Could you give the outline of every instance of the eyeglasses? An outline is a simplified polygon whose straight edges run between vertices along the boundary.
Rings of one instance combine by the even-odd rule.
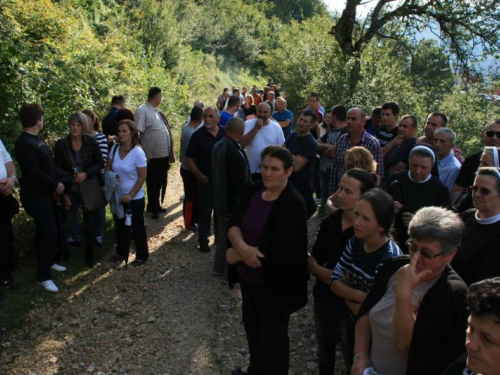
[[[445,255],[445,251],[437,254],[433,254],[431,250],[424,248],[420,248],[416,245],[409,239],[406,243],[407,246],[410,252],[415,252],[419,251],[420,253],[424,258],[432,260],[433,259],[440,256]]]
[[[492,131],[486,131],[486,133],[485,133],[488,138],[492,138],[496,135],[497,138],[500,139],[500,132],[496,132],[491,130]]]

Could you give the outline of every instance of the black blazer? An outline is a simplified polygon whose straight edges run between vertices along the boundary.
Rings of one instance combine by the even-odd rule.
[[[289,182],[287,186],[271,208],[259,246],[259,250],[266,256],[262,259],[263,281],[265,297],[266,313],[272,316],[282,316],[291,314],[306,305],[307,301],[309,273],[307,267],[307,221],[305,205],[304,201],[300,194]],[[239,227],[246,213],[250,201],[254,194],[264,188],[262,182],[256,182],[247,188],[242,196],[240,204],[228,225],[228,229],[234,226]],[[237,283],[237,275],[235,267],[229,266],[229,284]]]
[[[467,285],[449,265],[445,269],[436,283],[425,295],[420,305],[414,327],[408,358],[406,375],[440,375],[456,357],[465,350],[465,332],[467,324],[466,297]],[[358,318],[369,312],[374,305],[383,297],[387,290],[387,284],[392,275],[401,267],[409,263],[409,257],[405,255],[391,259],[382,269],[377,276],[372,289],[366,298],[360,309]]]
[[[74,175],[72,159],[75,160],[75,155],[71,145],[71,140],[70,135],[57,141],[54,150],[54,161],[59,170],[62,170],[63,175],[61,177],[66,187],[66,191],[69,191],[71,186],[74,182],[72,177]],[[87,173],[88,178],[91,178],[95,176],[100,176],[100,171],[104,168],[104,164],[98,144],[92,136],[84,134],[80,153],[83,166],[83,172]],[[69,152],[73,155],[70,157]]]

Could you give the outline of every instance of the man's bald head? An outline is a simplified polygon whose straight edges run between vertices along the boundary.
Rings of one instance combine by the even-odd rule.
[[[364,118],[366,118],[366,114],[365,112],[362,108],[358,107],[354,107],[350,109],[349,112],[353,111],[352,113],[357,115],[357,117]]]

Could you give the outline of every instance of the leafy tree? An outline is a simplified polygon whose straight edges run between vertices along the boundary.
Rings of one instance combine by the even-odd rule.
[[[331,32],[341,49],[345,60],[350,63],[350,91],[354,92],[361,76],[361,56],[372,41],[390,38],[397,41],[403,41],[407,38],[414,39],[417,32],[427,29],[431,30],[436,34],[455,57],[457,63],[467,72],[470,68],[470,63],[476,56],[478,46],[482,47],[482,51],[487,54],[499,53],[500,49],[499,39],[500,31],[500,8],[497,0],[477,0],[473,2],[466,0],[404,0],[396,3],[391,0],[378,0],[370,13],[363,19],[357,18],[357,10],[363,0],[347,0],[346,5],[337,22],[332,28]]]

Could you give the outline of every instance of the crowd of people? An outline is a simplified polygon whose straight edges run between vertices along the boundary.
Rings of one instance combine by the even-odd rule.
[[[250,362],[234,370],[233,374],[288,374],[289,358],[289,316],[307,304],[309,276],[316,277],[313,292],[319,375],[334,375],[336,346],[340,343],[347,374],[497,374],[496,361],[500,351],[500,119],[487,123],[483,133],[484,150],[464,158],[444,113],[430,112],[418,139],[418,119],[410,114],[402,115],[398,103],[387,102],[367,113],[360,107],[347,108],[340,103],[325,111],[316,92],[311,93],[306,107],[294,117],[277,85],[270,80],[266,88],[225,88],[212,107],[196,101],[180,134],[180,174],[184,185],[183,214],[185,230],[197,232],[198,251],[209,253],[212,224],[215,241],[212,275],[241,288],[243,323],[248,341]],[[20,184],[20,201],[35,223],[36,279],[49,293],[59,291],[50,273],[67,271],[60,263],[70,255],[70,249],[84,244],[86,265],[94,267],[93,246],[103,246],[107,202],[113,215],[117,246],[113,261],[128,264],[130,241],[134,239],[136,252],[132,266],[143,266],[149,255],[144,212],[150,212],[153,221],[166,211],[162,206],[167,189],[168,171],[175,160],[174,141],[168,120],[160,109],[162,89],[153,86],[135,113],[125,107],[124,96],[113,96],[110,110],[101,123],[93,110],[72,113],[68,119],[68,135],[57,141],[52,152],[40,135],[45,112],[40,104],[24,104],[18,113],[24,130],[15,143],[15,156],[22,174],[18,180],[12,158],[0,140],[1,285],[14,290],[19,288],[13,277],[15,255],[12,222],[20,207],[12,192]],[[309,255],[308,250],[308,220],[320,209],[326,212]],[[80,235],[80,210],[83,218],[83,242]]]

